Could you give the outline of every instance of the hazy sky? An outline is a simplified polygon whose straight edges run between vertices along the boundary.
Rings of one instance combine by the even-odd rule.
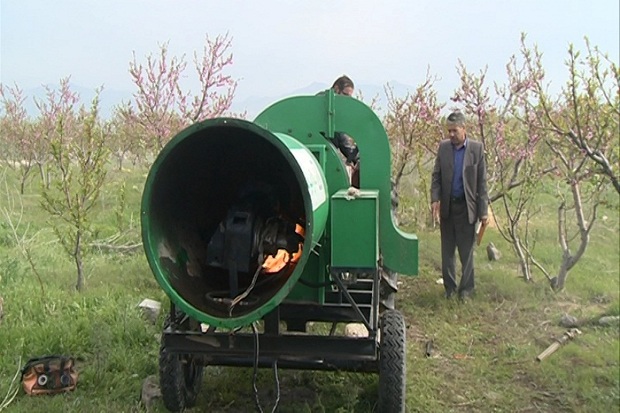
[[[229,73],[240,80],[236,98],[279,95],[317,81],[329,83],[344,72],[358,83],[382,85],[392,80],[416,87],[423,79],[427,68],[439,77],[438,89],[452,90],[459,84],[455,68],[459,58],[474,72],[488,65],[490,79],[502,81],[507,60],[519,50],[521,32],[527,33],[530,45],[536,43],[544,54],[543,62],[550,78],[563,81],[566,75],[563,64],[569,42],[583,50],[585,35],[617,62],[619,53],[619,0],[399,0],[278,0],[97,0],[0,0],[1,29],[0,76],[1,83],[16,84],[25,89],[45,84],[57,84],[60,78],[71,75],[72,84],[94,88],[103,84],[106,89],[134,90],[127,70],[134,51],[139,58],[158,51],[158,44],[168,41],[171,55],[192,57],[194,50],[202,51],[205,35],[230,34],[234,63]]]

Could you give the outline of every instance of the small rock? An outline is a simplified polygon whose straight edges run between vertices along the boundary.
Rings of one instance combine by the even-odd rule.
[[[500,259],[501,257],[501,252],[496,248],[492,242],[490,242],[487,246],[486,251],[487,249],[487,256],[489,261],[496,261]]]
[[[368,331],[365,326],[364,324],[358,323],[350,323],[345,326],[345,330],[344,332],[345,336],[350,337],[368,337]]]
[[[148,413],[150,412],[153,402],[157,398],[161,398],[161,392],[159,384],[156,375],[150,375],[143,381],[141,395],[141,401],[145,407]]]
[[[349,187],[346,194],[345,199],[350,200],[352,200],[359,197],[360,195],[360,190],[352,186],[350,187]]]
[[[433,355],[434,342],[431,338],[431,340],[427,340],[427,341],[425,344],[425,356],[428,357],[432,357]]]
[[[142,309],[145,316],[151,323],[155,324],[159,315],[161,308],[161,304],[157,301],[150,299],[145,299],[137,306]]]
[[[489,391],[485,393],[485,398],[490,401],[493,402],[494,402],[500,399],[501,398],[501,394],[498,393],[493,391]]]
[[[620,325],[620,316],[603,316],[605,317],[601,317],[598,321],[598,324],[604,326],[609,326]]]
[[[559,324],[561,326],[567,328],[571,328],[578,327],[578,322],[577,318],[568,314],[564,314],[561,318]]]

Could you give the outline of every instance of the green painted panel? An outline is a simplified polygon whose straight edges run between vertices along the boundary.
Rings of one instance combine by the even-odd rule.
[[[375,190],[352,191],[356,194],[350,196],[346,190],[341,190],[332,196],[331,203],[331,265],[332,269],[376,269],[378,265],[379,254],[378,235],[378,201],[379,193]]]
[[[338,156],[334,147],[323,135],[330,136],[336,131],[344,131],[354,138],[359,148],[361,161],[360,176],[360,188],[379,190],[379,236],[380,252],[384,267],[404,275],[416,275],[418,271],[418,239],[416,235],[402,231],[393,221],[391,213],[391,186],[390,182],[391,158],[389,143],[387,135],[379,118],[366,104],[352,97],[335,95],[331,90],[317,95],[291,97],[275,103],[266,109],[254,119],[256,123],[270,130],[286,133],[305,145],[326,144],[326,164],[324,172],[329,189],[330,196],[339,190],[348,188],[348,182],[343,163]]]

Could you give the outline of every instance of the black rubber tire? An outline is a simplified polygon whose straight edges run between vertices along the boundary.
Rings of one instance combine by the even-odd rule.
[[[402,314],[396,310],[386,310],[381,315],[379,323],[380,331],[379,356],[379,399],[377,412],[386,413],[401,413],[405,412],[406,389],[406,346],[405,323]]]
[[[197,361],[194,356],[168,353],[162,341],[159,356],[159,372],[161,393],[164,404],[167,409],[172,412],[179,412],[192,407],[196,404],[198,394],[202,385],[204,366]]]

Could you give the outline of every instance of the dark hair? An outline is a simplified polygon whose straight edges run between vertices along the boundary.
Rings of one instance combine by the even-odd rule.
[[[333,86],[332,84],[332,89],[337,92],[341,92],[347,87],[355,88],[353,81],[347,76],[345,75],[342,75],[334,81]]]
[[[465,117],[462,112],[458,111],[455,111],[450,114],[447,118],[447,123],[450,124],[462,126],[465,125]]]

